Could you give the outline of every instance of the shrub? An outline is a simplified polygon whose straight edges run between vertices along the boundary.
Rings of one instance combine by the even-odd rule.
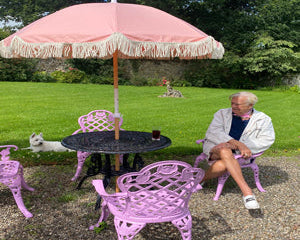
[[[69,68],[69,71],[55,71],[51,73],[51,77],[53,77],[57,82],[66,83],[84,83],[88,82],[85,72],[79,70],[74,68]]]
[[[148,81],[146,77],[137,75],[134,75],[130,80],[130,84],[134,85],[135,86],[147,86],[147,83]]]
[[[56,79],[51,76],[50,74],[45,71],[40,71],[42,72],[35,72],[33,75],[32,81],[35,82],[56,82]]]
[[[161,80],[156,78],[148,78],[147,81],[147,85],[150,86],[157,86],[161,85]]]
[[[291,87],[290,86],[289,91],[290,91],[298,93],[300,93],[300,87],[297,85],[295,85]]]
[[[94,74],[92,75],[88,75],[87,78],[88,83],[99,84],[106,84],[110,85],[113,84],[113,78],[112,76],[108,77],[110,76],[99,76]]]
[[[50,74],[52,78],[53,78],[58,82],[64,82],[66,77],[66,75],[64,71],[55,71]]]
[[[17,82],[21,81],[22,82],[29,81],[31,80],[36,69],[36,59],[8,59],[0,58],[0,77],[1,81],[8,81]]]
[[[191,83],[185,80],[182,80],[176,79],[172,81],[172,85],[176,87],[191,87],[192,85]]]
[[[101,80],[100,76],[93,74],[94,75],[89,75],[88,78],[88,82],[91,83],[96,84],[100,84]]]
[[[75,68],[69,68],[69,71],[66,72],[66,77],[64,82],[67,83],[85,83],[86,79],[86,75],[84,71],[79,70]]]

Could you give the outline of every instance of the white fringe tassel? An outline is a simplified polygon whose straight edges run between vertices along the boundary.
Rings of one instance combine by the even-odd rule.
[[[129,39],[121,33],[115,33],[103,41],[87,43],[27,43],[17,36],[15,36],[11,42],[10,46],[5,46],[3,41],[0,42],[0,56],[7,58],[21,57],[30,58],[111,58],[116,50],[119,50],[119,58],[138,58],[161,59],[167,59],[176,58],[187,59],[208,58],[219,59],[223,57],[224,51],[222,44],[217,42],[213,37],[209,36],[201,41],[188,43],[176,43],[168,42],[164,43],[158,42],[144,42],[134,41]]]

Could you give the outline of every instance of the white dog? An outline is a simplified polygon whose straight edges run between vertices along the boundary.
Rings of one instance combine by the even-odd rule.
[[[34,133],[29,137],[30,147],[24,149],[31,149],[33,153],[34,152],[49,152],[47,151],[62,152],[69,151],[69,152],[73,151],[73,150],[66,148],[60,144],[62,143],[58,141],[45,141],[43,138],[43,134],[41,133],[38,135]]]

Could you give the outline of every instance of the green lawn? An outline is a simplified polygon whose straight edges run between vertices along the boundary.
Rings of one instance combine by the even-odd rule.
[[[34,132],[38,133],[43,132],[45,140],[60,140],[78,130],[78,117],[96,109],[105,109],[114,112],[113,86],[107,85],[89,85],[79,84],[0,82],[1,115],[0,122],[0,145],[14,144],[22,148],[29,146],[29,136]],[[161,98],[157,97],[166,91],[166,87],[147,87],[119,86],[119,93],[120,111],[124,119],[122,127],[126,130],[151,131],[153,126],[161,125],[162,134],[168,136],[172,141],[172,145],[166,149],[151,153],[149,156],[172,158],[198,154],[202,150],[194,141],[203,137],[214,113],[221,108],[226,108],[231,106],[227,96],[239,90],[233,89],[216,89],[187,87],[175,88],[181,91],[185,98],[180,99],[174,98]],[[267,151],[265,155],[290,155],[299,154],[300,128],[299,117],[300,95],[292,92],[253,91],[259,98],[256,109],[264,112],[272,118],[276,134],[276,140],[273,146]],[[30,154],[27,149],[16,153],[17,157],[24,161],[32,161],[35,155],[43,157],[35,160],[42,163],[44,159],[55,159],[53,162],[76,158],[75,154],[65,153],[54,153]]]

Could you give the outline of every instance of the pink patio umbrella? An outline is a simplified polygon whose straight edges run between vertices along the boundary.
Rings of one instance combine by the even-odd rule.
[[[118,123],[120,115],[119,111],[118,90],[118,58],[129,58],[136,59],[140,58],[155,59],[171,59],[177,57],[181,59],[191,59],[210,58],[219,59],[223,57],[224,51],[222,44],[218,42],[212,37],[186,22],[167,13],[157,9],[143,5],[117,3],[117,0],[112,0],[111,3],[96,3],[82,4],[71,6],[44,17],[28,25],[0,42],[0,56],[7,58],[14,58],[18,57],[33,58],[113,58],[114,72],[114,94],[116,129],[115,139],[119,139],[119,134]]]

